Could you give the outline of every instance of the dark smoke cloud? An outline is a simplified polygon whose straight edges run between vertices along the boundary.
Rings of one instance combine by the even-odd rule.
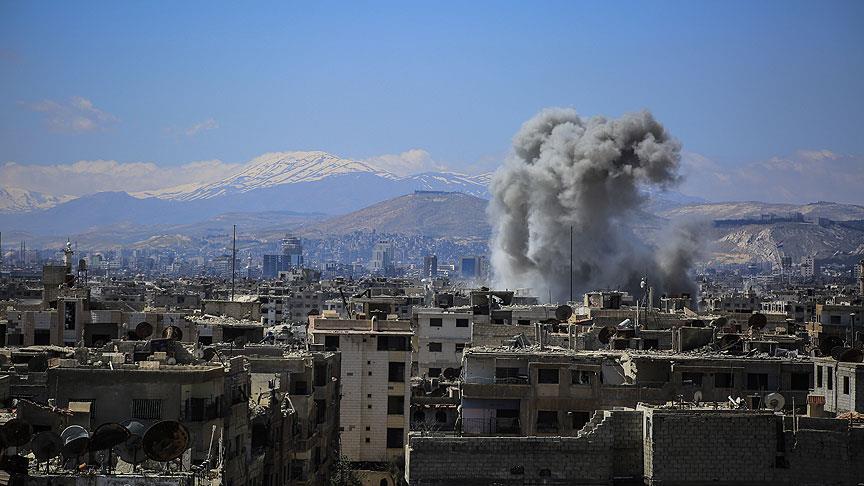
[[[694,290],[688,272],[700,246],[698,238],[685,228],[678,228],[657,253],[633,236],[630,226],[638,216],[643,197],[639,186],[650,185],[666,188],[679,182],[680,145],[649,112],[632,113],[612,120],[601,117],[581,119],[573,109],[545,109],[524,124],[513,140],[513,156],[495,174],[491,183],[492,201],[489,211],[493,226],[492,261],[497,286],[512,288],[530,287],[539,295],[545,296],[548,290],[560,302],[569,296],[570,226],[574,227],[573,250],[574,292],[603,288],[619,288],[636,291],[640,278],[646,275],[659,292],[675,293]]]

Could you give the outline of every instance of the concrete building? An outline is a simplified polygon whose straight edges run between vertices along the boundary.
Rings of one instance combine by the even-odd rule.
[[[297,237],[288,236],[280,241],[280,253],[276,254],[267,254],[263,255],[262,275],[265,279],[269,279],[276,278],[280,272],[302,267],[304,263],[302,240]]]
[[[423,278],[433,278],[438,276],[438,260],[436,255],[428,255],[424,257],[423,270],[421,276]]]
[[[472,330],[473,314],[468,310],[452,310],[437,308],[414,308],[412,320],[417,342],[415,358],[416,366],[413,375],[418,376],[439,377],[443,371],[448,370],[458,376],[458,372],[462,365],[462,354],[465,348],[470,345],[472,337]]]
[[[829,357],[814,358],[814,385],[812,395],[822,398],[817,400],[824,406],[824,411],[836,415],[851,412],[864,413],[864,363],[844,361],[839,361]]]
[[[102,366],[78,364],[78,360],[61,360],[47,370],[47,388],[58,407],[69,408],[70,402],[89,404],[90,422],[94,426],[108,422],[121,423],[130,420],[136,420],[147,426],[161,420],[181,421],[189,429],[191,440],[191,462],[198,464],[208,459],[211,438],[225,444],[224,480],[226,485],[249,484],[260,479],[251,474],[249,466],[254,462],[250,445],[248,397],[250,392],[249,376],[242,357],[232,358],[227,364],[169,365],[163,359],[127,364],[123,353],[103,355]]]
[[[259,287],[259,294],[261,302],[261,310],[262,318],[267,326],[271,326],[283,324],[305,324],[309,315],[313,313],[320,313],[324,306],[324,294],[318,286],[310,285],[293,285],[289,286],[265,286]]]
[[[373,248],[372,257],[370,265],[370,269],[373,274],[388,275],[393,275],[395,269],[394,266],[394,250],[392,242],[388,240],[381,240],[377,242]]]
[[[341,319],[324,316],[309,316],[309,334],[313,345],[329,350],[341,352],[341,370],[342,398],[340,407],[341,453],[352,462],[377,463],[388,463],[402,460],[409,424],[410,391],[410,372],[412,360],[411,342],[414,335],[410,321],[399,321],[372,319]]]
[[[627,351],[583,352],[554,349],[520,348],[470,348],[464,353],[462,395],[462,431],[466,434],[571,435],[580,430],[596,410],[607,410],[616,407],[634,407],[639,403],[662,404],[680,397],[690,400],[723,403],[731,396],[758,405],[769,392],[781,393],[786,399],[786,406],[791,408],[793,400],[804,405],[812,382],[812,363],[805,359],[732,357],[723,355]]]
[[[340,353],[325,351],[288,350],[278,346],[248,346],[243,349],[233,351],[247,357],[249,363],[252,401],[270,411],[252,425],[253,448],[259,437],[267,447],[264,471],[264,484],[285,485],[308,485],[327,484],[330,468],[339,457],[340,378],[341,374]]]

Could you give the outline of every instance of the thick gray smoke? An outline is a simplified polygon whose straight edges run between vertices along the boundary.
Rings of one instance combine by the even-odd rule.
[[[688,273],[700,244],[691,231],[679,227],[659,251],[654,251],[635,237],[631,229],[640,219],[641,186],[650,185],[664,188],[679,182],[680,145],[649,112],[632,113],[612,120],[601,117],[581,119],[573,109],[545,109],[524,124],[513,140],[514,155],[495,173],[491,185],[493,199],[489,210],[493,228],[492,263],[497,286],[511,288],[531,287],[537,295],[545,297],[548,291],[559,301],[567,300],[570,288],[570,228],[573,227],[573,272],[574,292],[605,288],[618,288],[636,291],[641,277],[646,275],[658,291],[669,293],[692,292],[693,285]]]

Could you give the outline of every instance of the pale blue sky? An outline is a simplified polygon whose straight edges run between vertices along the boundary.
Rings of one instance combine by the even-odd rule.
[[[683,142],[686,151],[700,154],[723,167],[734,167],[806,149],[857,155],[864,153],[864,2],[670,1],[618,2],[74,2],[1,1],[0,6],[0,163],[51,164],[100,159],[168,165],[211,159],[238,163],[267,151],[318,149],[360,159],[420,147],[434,159],[458,170],[502,157],[520,124],[543,106],[572,106],[586,116],[649,109]]]

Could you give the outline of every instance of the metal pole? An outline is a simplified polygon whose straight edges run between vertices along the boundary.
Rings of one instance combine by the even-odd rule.
[[[233,227],[232,248],[232,256],[231,263],[232,275],[231,296],[231,300],[234,301],[235,289],[235,272],[236,250],[236,223]]]
[[[570,229],[570,256],[569,277],[570,291],[569,298],[569,302],[572,303],[573,301],[573,227],[571,224]]]

